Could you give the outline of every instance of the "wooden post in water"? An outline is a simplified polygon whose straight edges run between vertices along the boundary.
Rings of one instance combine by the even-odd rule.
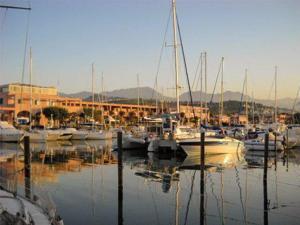
[[[31,199],[31,159],[30,144],[30,140],[29,136],[25,136],[24,139],[24,170],[25,188],[25,196],[29,199]]]
[[[264,225],[268,225],[268,194],[267,179],[268,161],[269,142],[269,133],[266,133],[265,136],[265,142],[264,159],[264,167],[263,184],[263,188],[264,206]]]
[[[123,132],[119,131],[117,136],[118,150],[118,224],[121,225],[123,224],[123,174],[122,155],[122,133]]]
[[[201,160],[200,171],[201,169],[200,186],[200,195],[201,193],[200,200],[200,225],[204,225],[204,219],[205,215],[204,208],[204,177],[205,159],[205,133],[203,130],[201,133],[201,155],[200,153]]]
[[[275,141],[274,145],[275,143],[274,147],[275,153],[275,172],[277,169],[277,135],[275,132],[275,138],[274,143]]]

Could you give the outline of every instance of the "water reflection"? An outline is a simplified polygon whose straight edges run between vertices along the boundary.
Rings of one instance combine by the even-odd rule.
[[[161,155],[149,154],[143,150],[133,151],[124,151],[122,157],[122,167],[118,167],[118,153],[111,150],[111,142],[104,141],[84,142],[73,142],[32,143],[32,181],[43,185],[51,193],[66,224],[175,224],[296,224],[299,219],[298,213],[300,209],[300,172],[300,150],[293,150],[275,155],[269,152],[268,160],[267,181],[263,181],[263,168],[265,161],[263,152],[240,151],[230,154],[207,155],[205,159],[206,166],[201,180],[200,157],[193,157],[179,158],[172,155]],[[1,175],[9,177],[16,171],[21,171],[23,167],[23,145],[7,144],[0,144],[2,156],[8,154],[0,163]],[[23,173],[19,172],[17,177],[16,184],[24,185]],[[18,153],[15,158],[12,153]]]

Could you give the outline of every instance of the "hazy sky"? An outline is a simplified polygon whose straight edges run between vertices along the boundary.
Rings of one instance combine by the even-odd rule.
[[[28,46],[32,46],[33,54],[34,83],[45,85],[59,85],[60,90],[68,93],[91,89],[91,63],[95,62],[97,87],[98,91],[101,85],[100,77],[103,72],[106,90],[111,90],[119,88],[136,87],[137,83],[136,74],[139,73],[141,86],[153,86],[157,68],[159,55],[169,15],[171,0],[35,0],[31,0],[31,5],[29,37]],[[253,90],[256,97],[267,98],[269,94],[274,73],[274,66],[278,64],[278,97],[294,97],[300,82],[300,0],[177,0],[177,12],[179,17],[189,72],[192,80],[194,76],[200,52],[204,50],[208,52],[208,87],[210,92],[215,79],[220,58],[225,57],[225,90],[241,91],[245,68],[249,69],[249,93]],[[0,9],[0,83],[20,82],[21,79],[26,29],[27,12],[21,11]],[[174,94],[174,78],[172,48],[164,47],[160,72],[158,78],[160,89],[164,88],[164,93],[170,95]],[[0,0],[0,4],[28,5],[28,1],[16,0]],[[169,25],[166,44],[172,44],[172,31]],[[182,72],[181,79],[182,86],[186,89],[186,80]],[[26,61],[26,78],[28,81],[28,55]]]

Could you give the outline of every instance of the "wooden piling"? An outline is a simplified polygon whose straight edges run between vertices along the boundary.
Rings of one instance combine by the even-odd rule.
[[[122,132],[120,131],[117,136],[118,150],[118,224],[121,225],[123,224],[123,173],[122,154]]]
[[[201,152],[200,157],[201,163],[200,167],[201,171],[200,184],[200,195],[201,193],[200,200],[200,225],[204,225],[204,218],[205,214],[204,209],[204,177],[205,159],[205,132],[201,132]]]
[[[25,196],[29,199],[31,199],[31,159],[30,144],[30,140],[29,136],[25,136],[24,139],[24,170],[25,188]]]
[[[275,172],[277,169],[277,135],[275,132],[275,141],[274,139],[275,143],[274,147],[275,153]]]
[[[268,225],[268,195],[267,178],[268,160],[269,142],[269,133],[266,133],[265,136],[265,142],[264,159],[264,167],[263,184],[263,188],[264,206],[264,225]]]

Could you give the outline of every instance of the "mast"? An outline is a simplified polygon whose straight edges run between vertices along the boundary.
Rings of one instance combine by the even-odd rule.
[[[207,52],[204,52],[204,61],[205,59],[204,63],[205,69],[204,73],[206,74],[204,74],[205,78],[205,85],[204,83],[205,88],[204,86],[205,92],[205,102],[206,114],[205,121],[205,125],[207,125],[208,121],[208,112],[207,97]]]
[[[245,69],[245,109],[246,123],[248,126],[248,71],[249,70]]]
[[[298,95],[299,97],[300,88],[300,86],[297,91],[296,97],[295,97],[292,109],[292,114],[291,112],[292,116],[292,120],[293,124],[295,124],[295,120],[294,115],[295,108],[297,101]]]
[[[223,77],[224,73],[223,75],[224,71],[224,57],[222,57],[221,62],[221,94],[219,114],[219,125],[222,125],[223,111],[223,109],[224,105],[223,106],[224,98],[224,86],[223,88],[224,84]]]
[[[104,95],[104,78],[103,73],[102,71],[101,80],[101,102],[102,104],[101,111],[102,109],[101,114],[101,121],[104,125],[105,124],[104,121],[104,108],[103,104],[105,100],[106,102]]]
[[[254,104],[255,106],[254,98],[253,89],[252,91],[252,123],[255,124],[254,119],[255,121],[254,110]]]
[[[158,88],[157,84],[158,86],[157,82],[157,78],[156,76],[155,83],[155,91],[156,91],[155,95],[156,99],[155,98],[156,112],[156,117],[158,114]]]
[[[137,88],[138,86],[137,91],[137,99],[138,107],[137,112],[138,124],[139,122],[139,118],[140,120],[139,116],[140,104],[140,89],[139,78],[139,74],[137,74]]]
[[[200,125],[201,127],[202,120],[203,104],[202,95],[203,97],[203,53],[201,52],[200,56],[201,62],[200,67],[201,65],[200,70],[200,106],[201,110],[200,111]]]
[[[94,63],[92,63],[92,112],[93,126],[93,130],[94,128],[95,121],[94,118],[94,101],[95,103],[94,94]]]
[[[177,27],[176,10],[176,0],[172,0],[173,21],[173,32],[174,46],[173,44],[174,49],[175,67],[175,81],[176,99],[176,113],[180,113],[179,93],[179,78],[178,53],[177,33]]]
[[[274,113],[274,121],[276,125],[277,123],[277,113],[278,115],[277,108],[277,66],[275,66],[275,79],[274,77],[275,81],[275,96],[274,94],[275,98]]]
[[[32,121],[32,97],[33,99],[32,94],[32,49],[30,46],[30,54],[29,69],[29,75],[30,91],[30,112],[29,117],[30,129],[31,131]]]

